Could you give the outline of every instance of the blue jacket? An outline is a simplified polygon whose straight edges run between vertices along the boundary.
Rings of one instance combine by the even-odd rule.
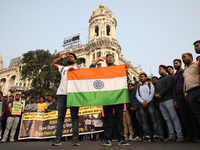
[[[140,103],[136,97],[136,90],[132,91],[134,92],[129,92],[130,106],[131,107],[139,106],[140,104]]]

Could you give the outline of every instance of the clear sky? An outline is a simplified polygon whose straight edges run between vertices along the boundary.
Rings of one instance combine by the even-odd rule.
[[[2,55],[4,63],[4,68],[8,67],[11,59],[20,56],[30,50],[42,49],[46,50],[48,49],[52,54],[56,48],[59,52],[63,50],[62,44],[64,38],[80,33],[81,41],[82,44],[86,44],[88,41],[89,18],[93,11],[96,10],[101,2],[114,13],[117,21],[117,39],[122,48],[121,54],[124,54],[124,58],[132,63],[133,66],[139,66],[149,75],[151,73],[158,76],[158,66],[161,64],[168,65],[172,65],[173,59],[178,58],[180,59],[182,54],[186,52],[191,52],[195,59],[197,55],[194,51],[193,42],[200,39],[200,0],[72,0],[0,0],[0,54]]]

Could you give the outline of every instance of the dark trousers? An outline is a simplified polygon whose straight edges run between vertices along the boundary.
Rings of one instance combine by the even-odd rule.
[[[199,131],[199,126],[194,114],[189,103],[187,102],[183,93],[184,92],[180,92],[176,94],[176,99],[178,106],[178,112],[179,112],[182,123],[185,130],[185,133],[186,137],[193,139],[191,138],[196,137],[197,137],[198,131],[199,133],[198,129]]]
[[[115,115],[114,113],[112,118],[113,120],[112,124],[113,122],[112,135],[112,139],[118,139],[119,135],[118,134],[117,121],[117,117]]]
[[[139,112],[134,110],[130,110],[130,114],[133,127],[134,133],[134,137],[138,136],[141,137],[142,137],[142,129],[137,118],[137,117],[136,113],[140,113]]]
[[[58,114],[56,133],[56,138],[60,138],[62,137],[63,125],[66,113],[66,106],[67,96],[65,95],[59,95],[58,98]],[[78,132],[79,126],[79,117],[78,115],[79,107],[70,107],[70,110],[72,122],[72,127],[73,133],[72,138],[74,138],[79,139],[78,134],[80,133]]]
[[[112,135],[114,123],[113,120],[113,110],[114,108],[116,121],[118,136],[117,139],[120,141],[125,139],[124,134],[123,117],[123,104],[119,104],[115,105],[103,106],[105,116],[104,119],[104,136],[105,140],[112,140]]]
[[[200,125],[200,86],[195,88],[194,88],[188,91],[189,101],[190,104],[193,111],[197,118],[199,122]]]

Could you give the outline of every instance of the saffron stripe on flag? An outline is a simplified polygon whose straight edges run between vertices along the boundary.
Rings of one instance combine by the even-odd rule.
[[[128,93],[128,89],[122,89],[118,90],[108,91],[88,92],[84,92],[72,93],[68,93],[67,97],[67,107],[71,107],[71,106],[75,107],[96,106],[109,105],[113,105],[125,103],[129,103],[130,102],[129,100]]]
[[[68,71],[68,81],[71,80],[82,80],[97,79],[101,79],[110,78],[121,77],[126,76],[126,70],[125,65],[118,65],[116,66],[103,67],[95,68],[91,68],[77,69],[70,71]]]

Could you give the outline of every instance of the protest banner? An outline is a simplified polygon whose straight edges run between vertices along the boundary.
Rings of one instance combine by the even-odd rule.
[[[14,115],[21,115],[22,109],[22,105],[23,104],[14,102],[12,103],[13,107],[12,105],[12,110],[11,114]]]
[[[56,132],[56,128],[58,112],[57,111],[53,111],[51,112],[46,112],[48,113],[40,112],[28,112],[23,114],[21,124],[19,138],[19,140],[28,139],[38,139],[51,138],[55,137]],[[92,107],[80,107],[79,110],[79,134],[85,134],[92,133],[103,132],[103,123],[101,118],[102,106],[96,106]],[[72,135],[72,123],[70,115],[70,111],[68,108],[67,111],[63,126],[63,137]]]

